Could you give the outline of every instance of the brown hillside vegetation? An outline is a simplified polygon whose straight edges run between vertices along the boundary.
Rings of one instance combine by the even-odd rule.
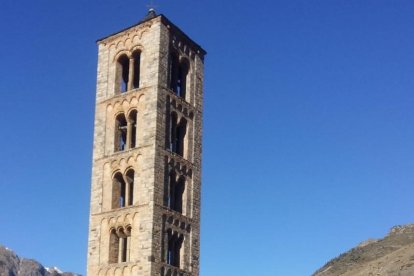
[[[330,261],[323,267],[313,274],[313,276],[375,276],[414,276],[414,224],[393,227],[385,238],[377,240],[369,240],[362,243],[349,251]]]

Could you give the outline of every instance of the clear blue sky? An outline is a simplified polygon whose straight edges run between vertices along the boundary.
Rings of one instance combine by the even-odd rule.
[[[307,276],[327,261],[368,238],[383,236],[392,225],[414,222],[414,35],[414,0],[304,0],[222,1],[158,0],[159,10],[208,51],[206,62],[204,131],[201,276]],[[69,1],[43,0],[0,0],[0,92],[0,145],[0,243],[14,249],[18,254],[36,259],[49,266],[56,265],[67,271],[85,273],[88,222],[97,49],[95,40],[138,22],[146,13],[145,1],[73,0]]]

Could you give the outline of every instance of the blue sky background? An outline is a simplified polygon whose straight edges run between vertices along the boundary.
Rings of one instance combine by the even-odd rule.
[[[303,0],[222,1],[158,0],[158,9],[208,51],[206,62],[204,131],[201,276],[296,276],[309,275],[327,261],[368,238],[383,236],[394,225],[414,222],[414,124],[414,2],[410,0]],[[0,243],[12,248],[20,255],[37,259],[47,266],[58,266],[63,270],[84,273],[86,265],[94,102],[97,55],[95,40],[139,21],[146,13],[145,1],[112,1],[0,0],[0,89],[1,93],[0,106]]]

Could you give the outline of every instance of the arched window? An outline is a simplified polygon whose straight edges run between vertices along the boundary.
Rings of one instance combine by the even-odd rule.
[[[114,150],[115,152],[122,151],[136,147],[137,125],[137,116],[138,112],[136,110],[132,110],[129,115],[127,121],[123,113],[119,114],[116,118],[115,125],[115,129]]]
[[[180,177],[177,182],[175,173],[171,173],[169,179],[169,185],[168,189],[169,191],[167,203],[169,208],[175,211],[182,213],[183,209],[183,196],[185,189],[185,177]]]
[[[112,229],[110,233],[109,255],[109,263],[118,263],[119,247],[119,237],[115,229]]]
[[[184,156],[184,151],[185,139],[187,124],[187,120],[183,118],[181,118],[180,122],[177,126],[176,131],[176,150],[175,152],[180,155],[183,156]]]
[[[116,93],[123,93],[127,91],[128,90],[129,74],[129,67],[130,67],[129,63],[129,59],[127,55],[124,54],[119,57],[117,61],[116,72],[116,81],[115,79],[116,85]]]
[[[127,171],[126,176],[128,192],[127,195],[127,206],[130,206],[134,204],[134,177],[135,173],[134,170],[131,169]]]
[[[166,193],[166,206],[171,209],[172,209],[174,197],[174,189],[176,180],[176,176],[175,172],[171,172],[168,176],[168,183]]]
[[[121,173],[117,172],[114,176],[113,180],[112,197],[112,209],[114,209],[121,208],[126,206],[126,184],[123,177]]]
[[[127,236],[124,230],[124,229],[120,228],[118,232],[119,239],[119,243],[118,258],[119,262],[125,262],[127,261],[128,245],[128,241]]]
[[[129,262],[130,260],[131,236],[132,229],[129,225],[126,229],[125,234],[126,235],[125,240],[126,240],[124,244],[125,244],[123,251],[124,251],[124,262]]]
[[[173,52],[173,53],[170,54],[169,63],[169,87],[173,92],[177,93],[177,86],[179,70],[179,58],[177,54]]]
[[[131,227],[127,227],[126,229],[120,227],[118,230],[112,229],[110,233],[109,259],[109,263],[115,263],[128,262],[130,259],[130,254],[131,232]]]
[[[122,208],[125,207],[130,206],[134,204],[134,177],[135,173],[133,169],[130,169],[126,172],[125,177],[119,172],[116,173],[113,178],[112,197],[112,209]]]
[[[133,63],[133,75],[132,88],[139,88],[140,82],[140,69],[141,57],[141,52],[139,51],[134,51],[132,55]]]
[[[176,144],[177,136],[176,138],[177,130],[176,132],[177,126],[177,114],[174,112],[173,111],[170,115],[169,126],[169,136],[168,134],[169,140],[169,148],[172,152],[176,152]]]
[[[128,122],[130,126],[130,130],[128,134],[130,134],[129,144],[129,148],[135,148],[136,146],[137,127],[137,114],[138,114],[136,110],[132,110],[134,111],[131,111],[128,118]]]
[[[178,121],[177,114],[173,111],[170,115],[169,130],[169,149],[173,152],[178,154],[182,156],[184,156],[185,148],[185,137],[187,129],[187,121],[185,118],[181,118],[180,122],[178,124],[177,121]]]
[[[115,152],[120,151],[122,151],[126,149],[127,135],[127,122],[124,114],[122,113],[116,117],[115,128]]]
[[[181,250],[184,238],[183,235],[178,235],[180,234],[176,233],[173,234],[171,230],[168,230],[168,243],[167,256],[166,261],[168,265],[174,266],[179,268],[180,264]]]
[[[186,95],[187,85],[187,77],[189,70],[190,66],[188,60],[184,58],[180,61],[179,57],[177,53],[173,52],[170,56],[169,61],[169,88],[178,96],[185,99]]]
[[[186,95],[187,85],[187,77],[189,69],[189,64],[187,60],[185,59],[183,59],[180,63],[178,71],[178,75],[176,87],[176,95],[184,99],[185,99]]]
[[[183,196],[185,189],[185,179],[184,177],[180,177],[177,182],[175,186],[175,200],[174,198],[175,203],[173,207],[173,211],[174,210],[181,213],[183,212]]]

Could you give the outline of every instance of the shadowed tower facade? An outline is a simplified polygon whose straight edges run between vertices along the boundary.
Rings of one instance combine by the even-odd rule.
[[[151,10],[140,23],[97,41],[99,46],[95,119],[88,250],[87,276],[115,275],[152,276],[199,276],[201,159],[203,85],[203,70],[205,51],[165,17]]]

